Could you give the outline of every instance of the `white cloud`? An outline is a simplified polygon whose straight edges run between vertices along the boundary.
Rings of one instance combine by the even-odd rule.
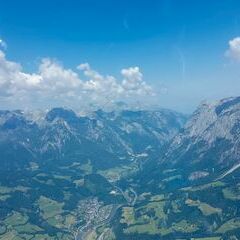
[[[152,89],[149,85],[148,86],[144,80],[143,82],[143,76],[139,69],[139,67],[131,67],[127,69],[122,69],[121,74],[122,74],[124,78],[122,82],[122,86],[127,93],[130,94],[149,95],[153,95],[153,93]]]
[[[1,48],[6,49],[7,47],[7,45],[5,41],[1,39],[0,40],[0,47],[3,47]]]
[[[229,48],[226,52],[225,55],[228,57],[232,58],[234,60],[240,61],[240,37],[237,37],[229,41]]]
[[[66,69],[58,62],[48,58],[42,59],[37,72],[33,73],[28,73],[24,72],[20,64],[12,61],[7,60],[4,52],[0,50],[0,99],[7,104],[17,108],[24,106],[31,107],[48,107],[66,105],[73,108],[77,108],[93,104],[100,107],[106,104],[106,102],[117,101],[121,100],[128,101],[129,99],[140,98],[149,95],[153,95],[152,89],[147,83],[143,81],[143,76],[138,67],[131,67],[127,69],[122,69],[121,73],[124,78],[119,80],[112,76],[108,75],[105,76],[92,69],[88,63],[80,64],[77,68],[84,75],[86,80],[81,79],[79,73],[71,69]],[[0,105],[0,108],[6,107]]]
[[[1,51],[0,52],[0,90],[1,94],[0,96],[11,96],[15,95],[18,91],[25,91],[30,88],[36,85],[36,83],[40,80],[40,76],[39,76],[35,74],[28,74],[23,72],[20,64],[6,60],[5,54]]]
[[[97,97],[107,97],[112,95],[112,97],[116,97],[123,93],[123,89],[122,87],[113,76],[108,76],[110,75],[104,76],[102,75],[96,71],[92,69],[88,63],[83,63],[85,64],[80,64],[77,68],[82,71],[84,75],[88,78],[88,80],[84,82],[83,88],[91,94],[95,95],[95,99]]]

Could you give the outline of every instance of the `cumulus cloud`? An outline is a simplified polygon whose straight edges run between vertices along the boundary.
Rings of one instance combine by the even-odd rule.
[[[149,85],[148,86],[144,80],[143,82],[143,76],[141,72],[140,71],[139,67],[129,67],[131,68],[121,70],[121,74],[122,74],[124,78],[122,82],[122,86],[127,93],[131,95],[131,94],[135,93],[139,95],[153,95],[153,91],[151,87]]]
[[[1,39],[0,40],[0,47],[3,47],[1,48],[6,49],[7,47],[7,46],[6,42]]]
[[[21,64],[8,60],[4,52],[0,50],[0,101],[4,102],[15,107],[27,106],[28,107],[48,107],[66,105],[72,108],[90,105],[96,105],[100,107],[104,105],[108,101],[128,101],[129,99],[140,98],[144,96],[153,96],[153,89],[143,80],[143,76],[138,67],[132,67],[121,70],[122,79],[118,79],[110,75],[103,75],[92,69],[88,63],[81,64],[77,67],[77,71],[65,68],[62,64],[54,60],[48,58],[42,59],[42,60],[38,67],[38,71],[34,73],[28,73],[24,72]],[[84,75],[84,80],[79,76]],[[1,108],[5,106],[0,106]]]
[[[32,88],[35,87],[40,80],[40,76],[35,74],[28,74],[23,72],[20,64],[13,62],[7,60],[4,53],[0,50],[0,95],[1,97],[6,96],[13,96],[18,93],[23,92]]]
[[[225,55],[228,57],[233,59],[234,60],[240,61],[240,37],[237,37],[229,41],[229,48],[226,52]]]
[[[122,89],[123,90],[121,86],[114,77],[109,75],[105,76],[102,75],[96,71],[92,69],[88,63],[83,63],[85,64],[80,64],[77,68],[82,71],[84,75],[88,78],[88,80],[84,82],[83,89],[97,96],[94,97],[101,96],[105,96],[109,95],[120,96],[118,95],[122,93]]]

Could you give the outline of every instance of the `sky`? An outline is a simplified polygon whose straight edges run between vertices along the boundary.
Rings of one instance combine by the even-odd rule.
[[[114,0],[45,0],[37,1],[27,0],[17,1],[1,1],[0,14],[0,109],[7,109],[49,108],[57,106],[66,106],[72,108],[105,107],[122,101],[140,107],[153,105],[188,113],[192,112],[201,101],[211,101],[222,98],[240,95],[240,2],[236,0],[203,0],[199,1],[185,0],[127,0],[118,1]]]

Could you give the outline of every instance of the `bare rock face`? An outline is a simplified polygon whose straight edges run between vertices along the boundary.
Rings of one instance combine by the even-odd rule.
[[[212,174],[216,169],[220,170],[229,169],[240,162],[240,97],[236,97],[234,98],[228,98],[212,103],[203,103],[192,115],[181,132],[174,138],[161,161],[162,162],[167,162],[171,165],[181,166],[189,174],[189,179],[204,177],[207,173]]]

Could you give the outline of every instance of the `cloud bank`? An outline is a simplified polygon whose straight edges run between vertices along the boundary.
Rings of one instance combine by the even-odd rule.
[[[47,58],[42,59],[39,65],[37,73],[30,73],[24,72],[21,64],[8,60],[4,52],[0,50],[0,103],[2,108],[10,106],[14,108],[48,107],[59,106],[67,106],[73,108],[85,107],[94,105],[102,108],[104,105],[119,101],[129,101],[132,99],[145,99],[144,96],[154,96],[154,92],[151,86],[146,83],[143,79],[143,75],[140,71],[139,67],[132,67],[121,70],[121,78],[117,79],[110,75],[102,75],[98,72],[92,69],[88,63],[81,64],[74,70],[65,68],[62,64],[54,60]],[[81,75],[85,77],[83,81]]]

